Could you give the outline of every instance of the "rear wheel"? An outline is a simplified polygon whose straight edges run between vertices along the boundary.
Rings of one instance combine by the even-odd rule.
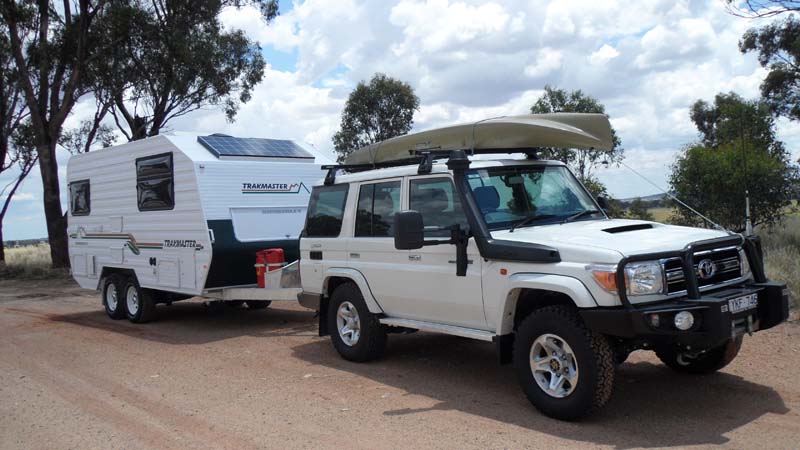
[[[381,325],[376,316],[370,313],[358,287],[351,283],[339,285],[334,291],[330,300],[327,312],[328,327],[333,345],[344,359],[357,362],[364,362],[376,359],[382,356],[384,352],[387,338],[385,327]]]
[[[145,323],[149,321],[154,317],[155,311],[155,303],[151,295],[145,290],[139,287],[138,283],[134,279],[129,279],[125,287],[124,293],[126,314],[128,319],[134,323]]]
[[[679,372],[693,374],[707,374],[715,372],[728,365],[737,356],[742,344],[742,335],[735,339],[731,339],[719,346],[698,354],[683,352],[673,346],[656,348],[656,353],[660,360],[669,367]]]
[[[514,364],[520,384],[530,402],[543,413],[551,417],[563,420],[574,420],[587,416],[604,406],[612,396],[615,371],[614,353],[606,337],[588,330],[574,309],[562,306],[550,306],[536,310],[520,323],[514,345]]]
[[[249,309],[259,310],[261,309],[265,309],[270,306],[271,302],[272,301],[246,301],[246,303]]]
[[[123,305],[123,279],[118,275],[111,275],[104,280],[102,297],[103,295],[103,303],[107,314],[111,319],[118,320],[125,317],[125,309]]]

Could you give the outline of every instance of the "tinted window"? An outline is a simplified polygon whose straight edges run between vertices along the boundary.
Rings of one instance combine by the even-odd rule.
[[[70,183],[69,187],[70,191],[70,209],[73,216],[88,215],[90,212],[90,185],[89,180],[82,180]]]
[[[465,230],[468,228],[466,218],[457,195],[454,190],[452,181],[448,178],[411,179],[410,186],[409,209],[419,211],[423,218],[424,227],[447,227],[457,224]],[[443,237],[450,236],[450,231],[426,231],[426,237]]]
[[[339,236],[341,229],[342,221],[349,185],[345,184],[339,185],[315,187],[312,191],[309,203],[305,229],[305,237],[335,237]]]
[[[171,153],[136,159],[137,181],[137,198],[139,211],[168,210],[173,209],[175,204],[174,191],[173,158]]]
[[[401,184],[400,180],[391,182],[362,185],[360,188],[354,236],[359,237],[392,237],[394,216],[400,210]]]

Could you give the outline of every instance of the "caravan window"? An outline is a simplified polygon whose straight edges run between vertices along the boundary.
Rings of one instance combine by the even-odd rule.
[[[348,183],[340,185],[315,187],[312,191],[309,203],[305,229],[305,237],[338,237],[341,230],[342,220],[349,187]]]
[[[70,198],[70,209],[73,216],[77,216],[88,215],[90,212],[90,184],[89,180],[79,180],[81,181],[76,181],[69,184]]]
[[[171,153],[136,159],[138,210],[143,211],[170,210],[174,208],[174,184],[173,157]]]

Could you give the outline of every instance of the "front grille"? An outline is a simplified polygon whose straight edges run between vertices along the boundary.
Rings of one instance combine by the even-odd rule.
[[[694,270],[697,277],[698,287],[710,286],[726,282],[741,277],[741,265],[740,256],[738,248],[730,248],[716,249],[708,251],[698,252],[693,255],[694,266]],[[662,262],[665,274],[667,289],[667,293],[675,293],[687,290],[682,267],[681,262],[679,258],[670,258]],[[705,279],[701,277],[698,268],[699,264],[705,260],[710,260],[714,267],[714,272],[712,276]]]

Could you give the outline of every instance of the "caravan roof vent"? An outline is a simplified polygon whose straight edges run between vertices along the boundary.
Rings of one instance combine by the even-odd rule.
[[[314,156],[292,141],[286,140],[255,138],[238,138],[220,134],[214,134],[207,136],[199,136],[196,140],[219,159],[240,159],[263,158],[302,160],[314,161]]]

